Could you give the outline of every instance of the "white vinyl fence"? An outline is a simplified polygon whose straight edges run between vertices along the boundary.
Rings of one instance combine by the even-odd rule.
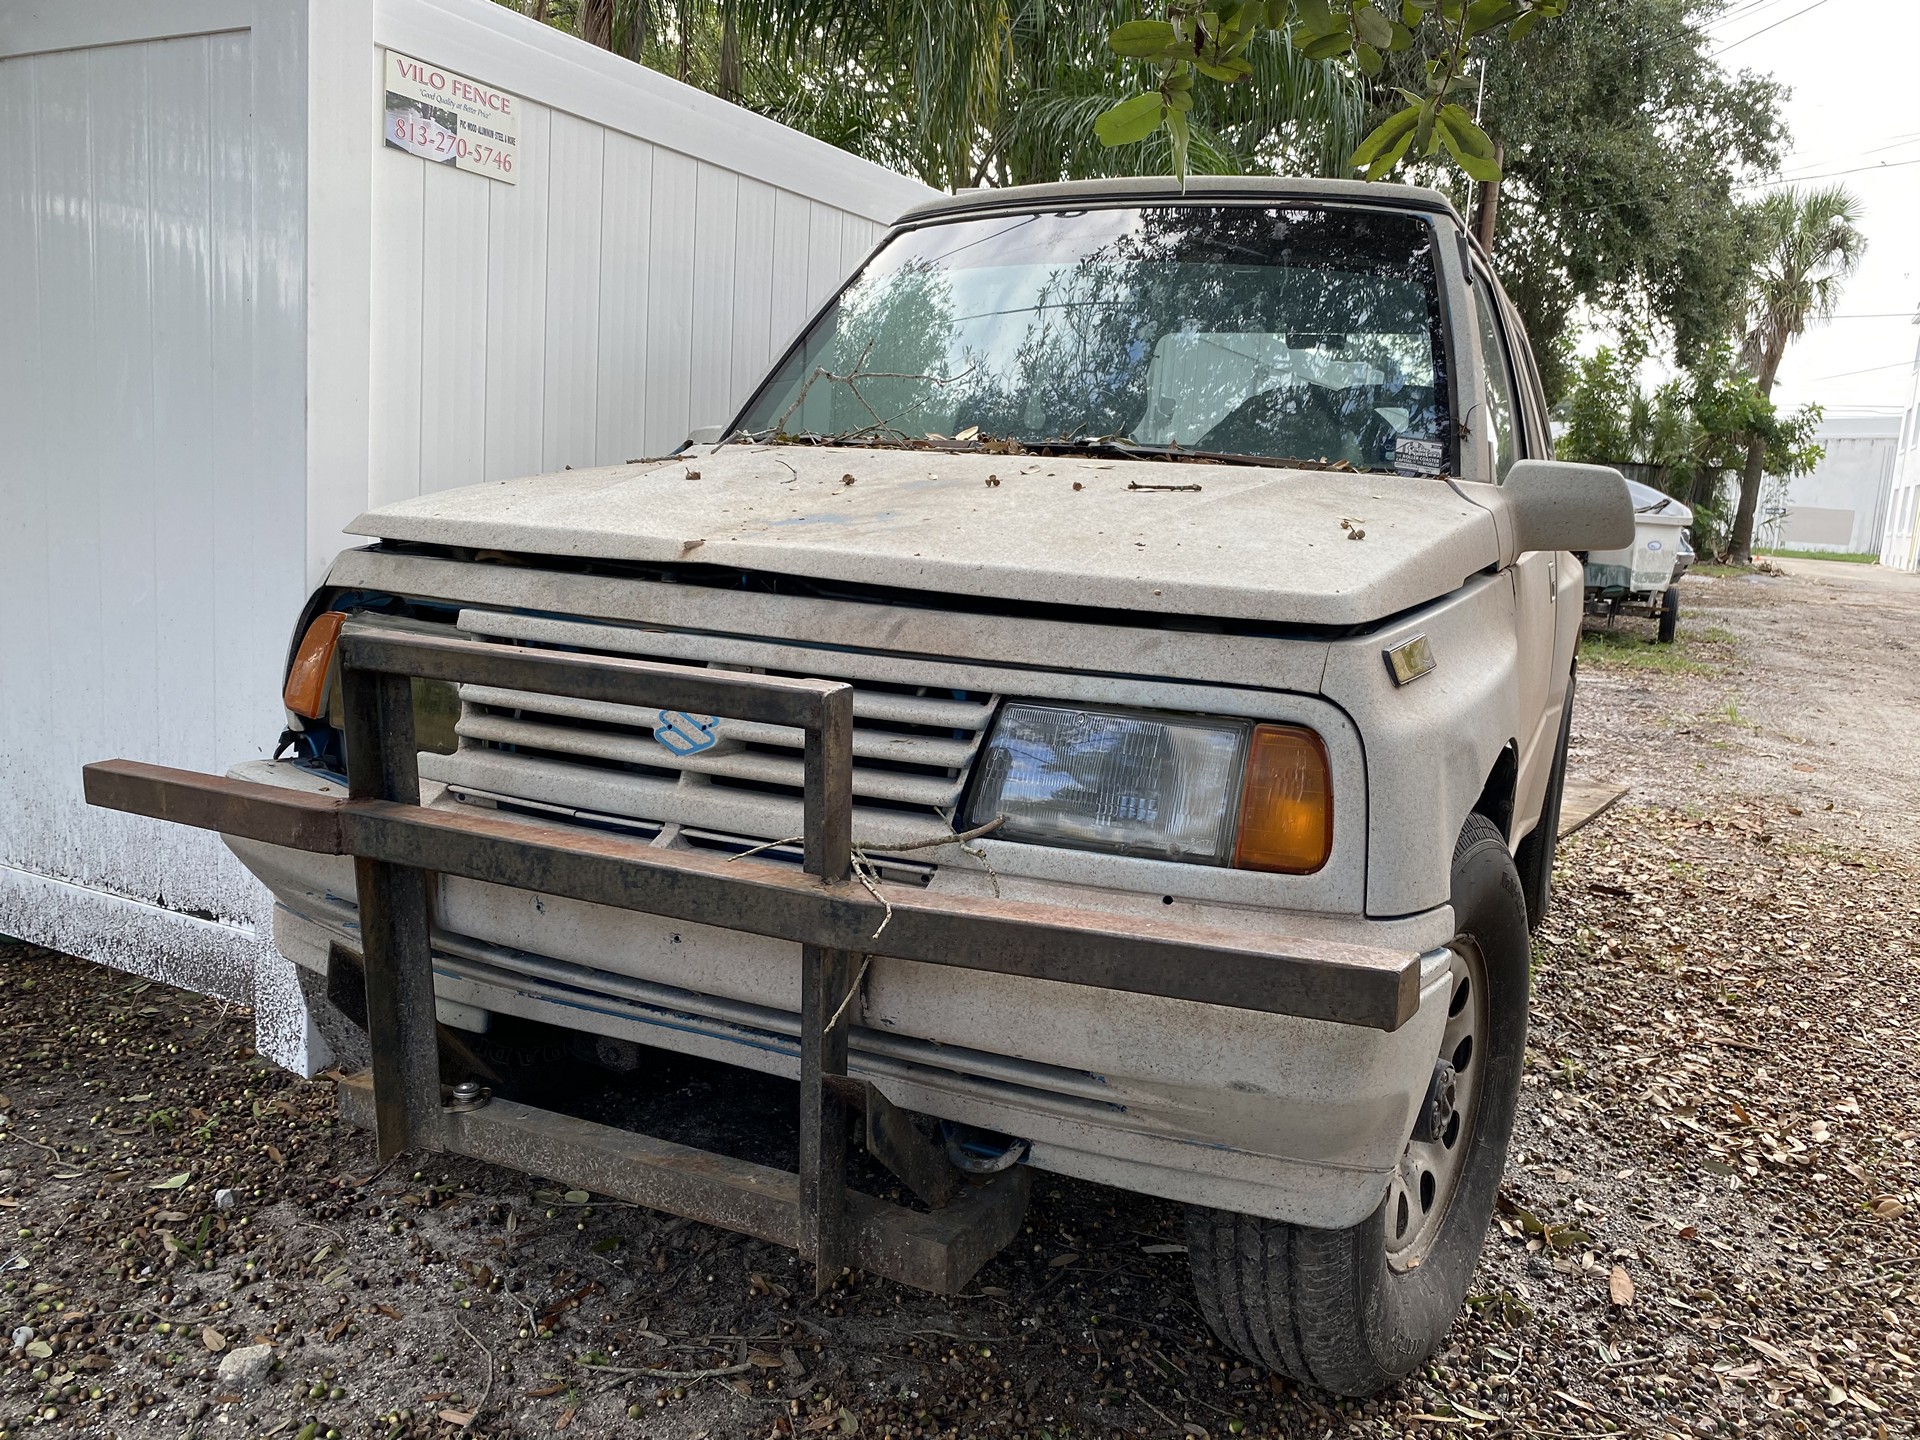
[[[340,528],[366,507],[462,483],[658,454],[728,415],[768,361],[924,187],[561,35],[485,0],[7,0],[0,4],[0,793],[0,931],[256,1006],[263,1052],[303,1065],[306,1023],[286,962],[271,948],[266,894],[213,837],[83,806],[78,773],[84,761],[120,756],[213,771],[271,752],[281,724],[278,689],[299,605],[345,542]],[[384,135],[389,50],[512,96],[513,183],[388,147]]]

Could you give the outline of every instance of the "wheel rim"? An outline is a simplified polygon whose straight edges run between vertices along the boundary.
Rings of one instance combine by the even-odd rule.
[[[1447,1020],[1435,1062],[1451,1062],[1455,1071],[1453,1114],[1439,1137],[1434,1140],[1410,1139],[1389,1187],[1386,1199],[1385,1243],[1389,1264],[1402,1271],[1417,1267],[1431,1250],[1463,1173],[1476,1126],[1481,1076],[1487,1062],[1487,1005],[1485,960],[1476,942],[1463,934],[1450,944],[1451,970]]]

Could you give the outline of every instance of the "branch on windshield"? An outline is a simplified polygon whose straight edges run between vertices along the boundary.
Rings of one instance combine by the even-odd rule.
[[[816,366],[794,399],[774,423],[768,438],[776,440],[787,435],[786,422],[803,403],[816,381],[823,379],[844,385],[871,417],[871,423],[831,435],[813,435],[805,438],[829,442],[858,439],[867,436],[892,436],[904,442],[913,438],[893,425],[906,411],[899,412],[891,420],[883,419],[859,388],[860,382],[886,379],[919,380],[942,387],[970,377],[976,367],[971,365],[957,375],[941,376],[925,373],[867,371],[865,366],[874,342],[870,339],[852,370],[845,374],[834,373],[823,366]]]

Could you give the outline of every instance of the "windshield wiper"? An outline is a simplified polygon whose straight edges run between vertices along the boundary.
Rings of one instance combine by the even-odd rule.
[[[1113,454],[1135,459],[1193,463],[1226,464],[1267,468],[1288,468],[1337,473],[1399,474],[1389,469],[1356,466],[1345,460],[1334,461],[1194,449],[1175,444],[1153,445],[1111,436],[1020,442],[1037,453],[1088,453]]]

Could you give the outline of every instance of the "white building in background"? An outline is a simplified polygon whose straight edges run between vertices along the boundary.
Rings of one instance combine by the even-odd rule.
[[[1911,571],[1920,570],[1920,342],[1917,342],[1907,406],[1901,419],[1887,508],[1887,520],[1879,548],[1881,564]]]
[[[1825,451],[1814,470],[1783,483],[1770,479],[1759,520],[1761,545],[1808,552],[1876,553],[1880,550],[1901,426],[1900,415],[1833,416],[1822,421],[1813,438]]]

